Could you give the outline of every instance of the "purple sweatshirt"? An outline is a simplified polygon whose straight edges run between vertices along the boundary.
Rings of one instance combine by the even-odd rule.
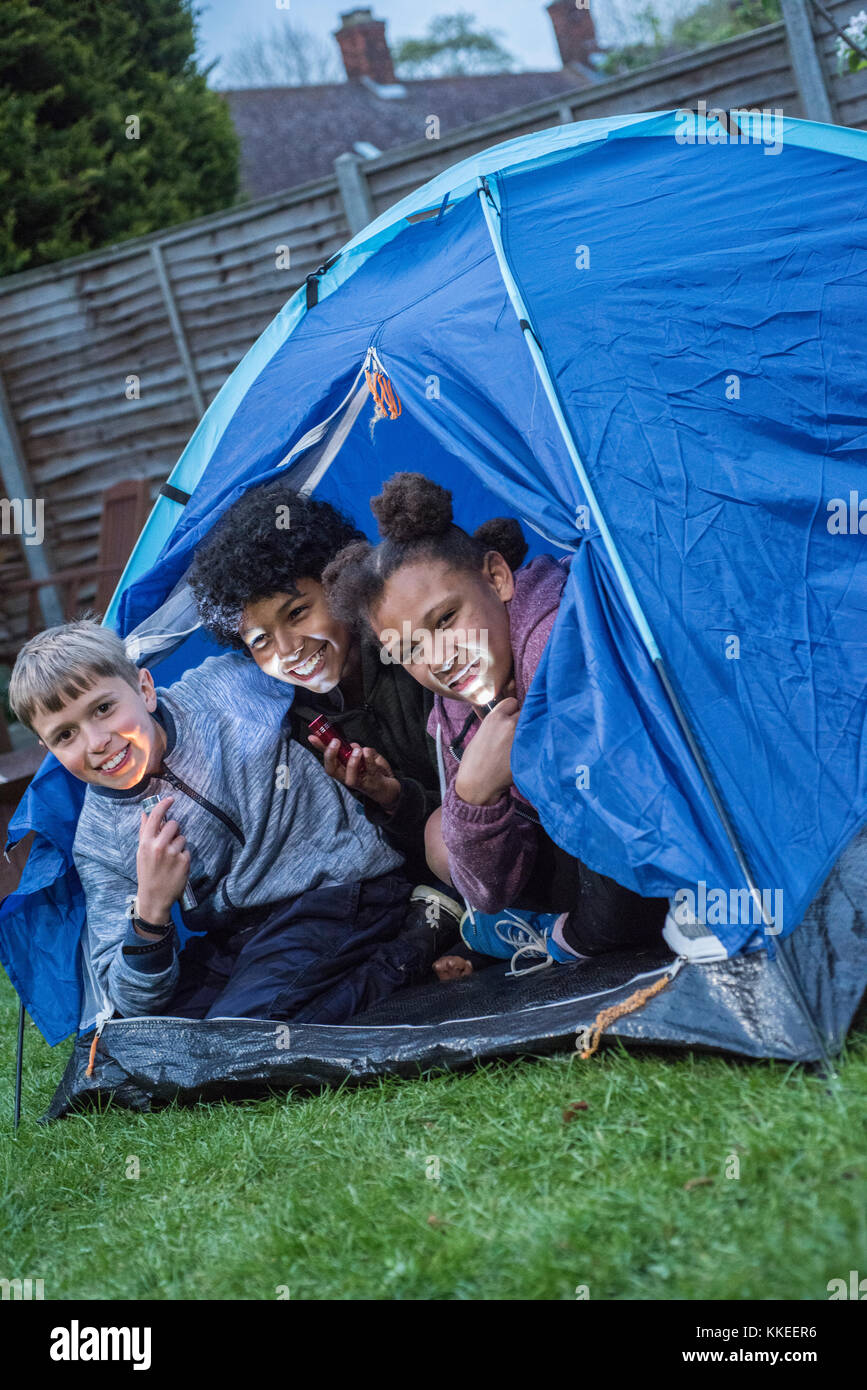
[[[530,804],[513,784],[493,805],[469,805],[458,798],[454,786],[460,764],[449,746],[460,734],[472,709],[469,703],[436,697],[427,730],[434,738],[440,725],[447,791],[442,804],[442,832],[454,884],[475,909],[493,913],[513,904],[532,873],[537,851],[538,826],[517,812],[516,806]],[[513,655],[517,702],[521,708],[556,618],[571,559],[542,555],[515,573],[515,594],[507,606]],[[465,749],[481,724],[475,716],[462,743]]]

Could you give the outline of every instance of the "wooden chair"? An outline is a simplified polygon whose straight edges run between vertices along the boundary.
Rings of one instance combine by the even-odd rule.
[[[43,622],[38,591],[51,584],[58,590],[65,622],[71,620],[81,608],[80,595],[86,583],[98,580],[93,606],[100,615],[105,612],[127,560],[147,518],[150,508],[150,484],[146,478],[120,481],[108,489],[104,496],[100,528],[100,543],[97,563],[66,568],[44,578],[20,580],[9,585],[7,592],[27,592],[28,598],[27,633],[21,644],[41,629]]]

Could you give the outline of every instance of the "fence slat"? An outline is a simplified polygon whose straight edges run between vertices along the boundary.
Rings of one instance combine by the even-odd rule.
[[[0,369],[8,394],[0,402],[0,459],[6,492],[44,499],[47,546],[21,546],[14,537],[0,536],[0,577],[5,580],[96,560],[102,494],[122,477],[147,477],[155,488],[169,474],[202,412],[236,364],[305,278],[343,245],[354,231],[442,170],[498,142],[568,122],[621,113],[694,107],[700,98],[710,107],[780,109],[786,114],[867,126],[867,71],[838,73],[835,35],[807,0],[783,0],[785,20],[691,53],[485,119],[436,139],[422,139],[363,162],[347,151],[333,173],[297,188],[76,258],[0,280]],[[822,0],[837,24],[844,28],[863,0]],[[0,625],[21,632],[25,607],[19,594],[0,613]],[[125,383],[131,374],[140,378],[140,399],[126,400]],[[289,267],[277,267],[279,247],[289,247]]]

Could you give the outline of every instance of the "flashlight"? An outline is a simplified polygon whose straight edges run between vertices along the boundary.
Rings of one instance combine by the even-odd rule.
[[[184,889],[182,897],[182,905],[184,909],[191,910],[197,906],[197,900],[193,891],[188,882]],[[163,798],[159,796],[153,795],[144,799],[142,803],[142,809],[148,815]]]
[[[490,702],[485,702],[480,706],[485,712],[487,714],[491,713],[493,710],[505,697],[501,694],[496,696]]]
[[[337,756],[341,764],[345,767],[354,751],[351,744],[344,737],[341,733],[323,714],[315,718],[308,726],[309,732],[328,746],[335,738],[339,741],[340,745]],[[359,761],[359,771],[362,775],[367,768],[363,755]]]

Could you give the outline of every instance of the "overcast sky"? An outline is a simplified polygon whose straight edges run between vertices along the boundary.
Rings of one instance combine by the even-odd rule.
[[[474,15],[481,28],[500,30],[500,40],[524,68],[542,70],[561,66],[544,0],[370,0],[375,17],[386,20],[388,41],[424,35],[431,18],[463,11]],[[339,27],[339,14],[357,7],[351,3],[333,3],[329,0],[290,0],[290,10],[277,9],[276,0],[202,0],[199,26],[201,59],[208,62],[225,57],[255,33],[268,33],[281,18],[288,18],[325,39]],[[610,45],[629,37],[630,16],[643,6],[633,0],[590,0],[599,41]],[[662,15],[694,8],[699,0],[656,0],[655,9]],[[220,71],[216,68],[210,81],[220,84]]]

